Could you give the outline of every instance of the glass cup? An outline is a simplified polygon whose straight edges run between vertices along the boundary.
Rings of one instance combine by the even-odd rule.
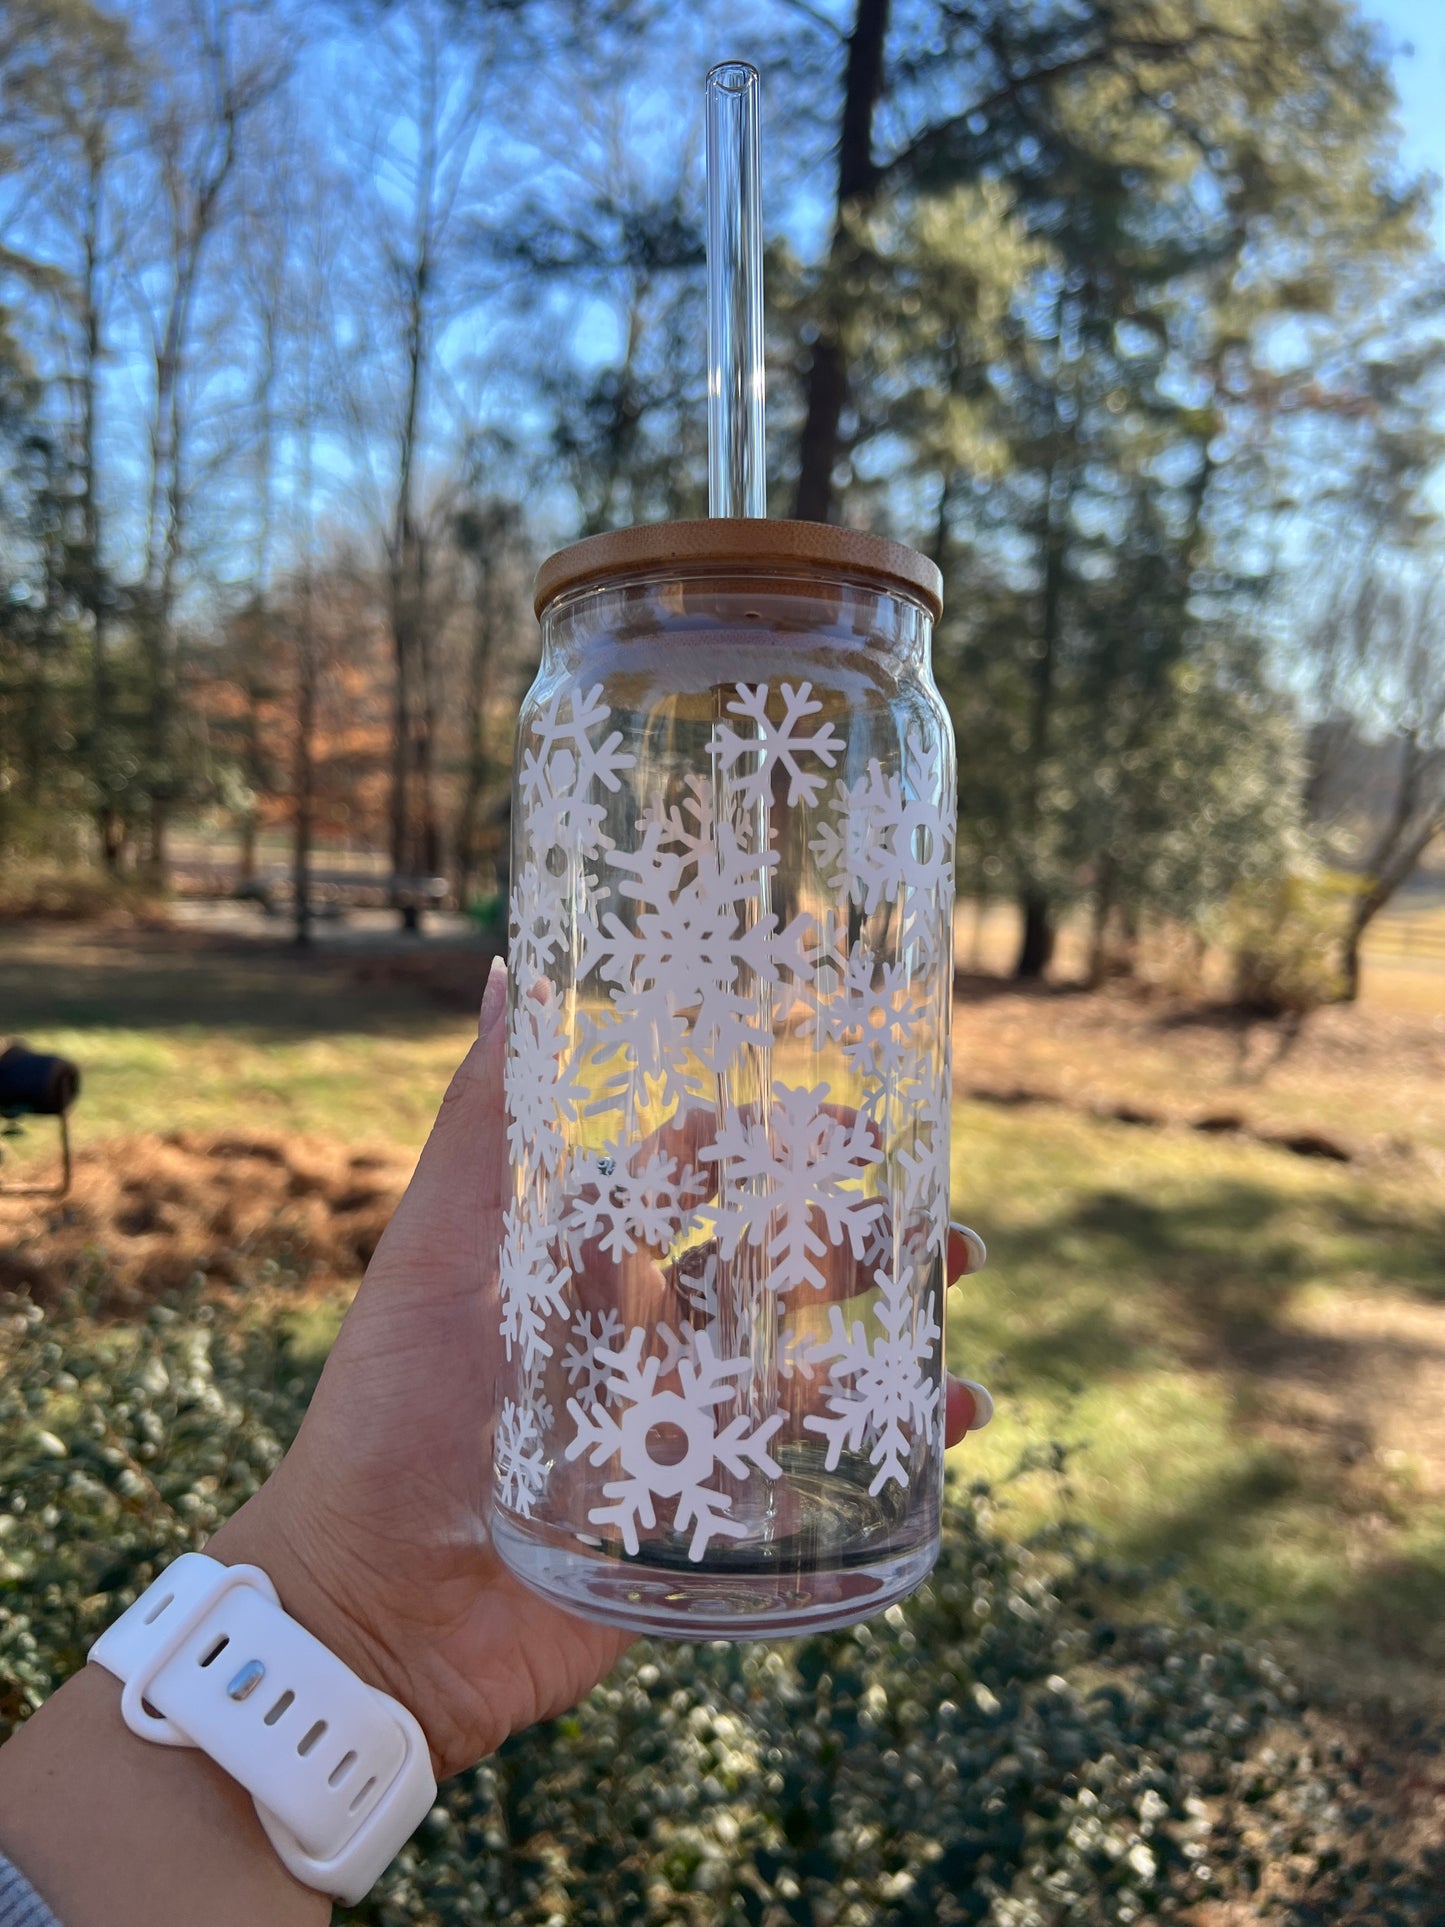
[[[920,1584],[937,1556],[942,1482],[944,1262],[948,1217],[955,768],[951,732],[928,659],[941,584],[932,563],[895,543],[822,525],[715,519],[597,536],[553,556],[537,578],[543,660],[519,719],[514,791],[506,1096],[513,1181],[500,1256],[503,1374],[495,1448],[494,1543],[527,1585],[572,1611],[632,1629],[687,1637],[753,1637],[835,1626],[876,1613]]]

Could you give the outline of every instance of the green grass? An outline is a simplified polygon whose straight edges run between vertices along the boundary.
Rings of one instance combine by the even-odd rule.
[[[110,946],[93,939],[0,943],[0,1035],[22,1036],[35,1048],[72,1056],[82,1068],[84,1089],[73,1119],[77,1145],[123,1133],[185,1129],[318,1133],[349,1143],[383,1142],[419,1149],[448,1078],[474,1036],[474,1019],[446,1013],[413,988],[362,988],[343,964],[258,953],[255,957],[161,949],[154,943]],[[25,1140],[27,1151],[49,1154],[51,1135],[38,1127]],[[478,957],[478,999],[485,961]]]
[[[1018,1532],[1067,1512],[1096,1528],[1108,1550],[1241,1608],[1290,1640],[1318,1678],[1346,1669],[1400,1697],[1427,1691],[1445,1656],[1445,1466],[1386,1449],[1385,1393],[1376,1382],[1358,1307],[1438,1306],[1445,1353],[1445,1184],[1414,1167],[1408,1181],[1385,1166],[1345,1169],[1239,1140],[1131,1128],[1056,1109],[960,1105],[956,1118],[955,1209],[981,1229],[993,1252],[989,1270],[951,1295],[950,1359],[995,1387],[999,1416],[957,1459],[958,1477],[997,1480]],[[168,1128],[254,1128],[417,1147],[473,1029],[470,1018],[441,1012],[418,991],[362,988],[339,966],[268,957],[172,953],[142,944],[120,952],[70,937],[0,946],[0,1027],[79,1058],[87,1080],[75,1124],[79,1142]],[[325,1346],[334,1310],[320,1306],[299,1315],[309,1349]],[[1300,1403],[1319,1393],[1323,1407],[1301,1418]],[[1064,1446],[1062,1471],[1048,1469],[1053,1444]]]
[[[1375,1420],[1364,1352],[1371,1303],[1445,1305],[1445,1213],[1439,1193],[1364,1179],[1262,1147],[1135,1129],[1054,1113],[961,1106],[956,1119],[955,1200],[986,1234],[994,1254],[989,1270],[952,1295],[950,1358],[1001,1393],[995,1424],[966,1448],[969,1474],[1008,1482],[1005,1496],[1022,1528],[1067,1511],[1095,1526],[1111,1552],[1156,1566],[1250,1613],[1293,1640],[1313,1673],[1326,1679],[1348,1653],[1355,1681],[1411,1694],[1445,1662],[1445,1504],[1425,1491],[1417,1468],[1370,1449]],[[1289,1422],[1300,1399],[1315,1396],[1314,1423]],[[1336,1309],[1364,1299],[1360,1315],[1331,1331]],[[1062,1470],[1048,1466],[1045,1445],[1064,1446]]]

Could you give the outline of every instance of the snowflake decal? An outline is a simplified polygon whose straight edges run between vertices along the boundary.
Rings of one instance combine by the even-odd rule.
[[[537,1414],[531,1408],[516,1405],[511,1399],[505,1398],[495,1437],[494,1460],[497,1494],[501,1504],[516,1513],[529,1517],[545,1486],[546,1469]]]
[[[951,1187],[951,1049],[946,1045],[941,1078],[929,1082],[919,1089],[916,1116],[918,1129],[928,1133],[927,1149],[915,1140],[911,1154],[899,1151],[899,1166],[905,1180],[904,1211],[916,1209],[928,1212],[930,1221],[928,1247],[943,1252],[946,1246],[949,1198]]]
[[[648,816],[636,851],[608,853],[608,867],[622,875],[616,893],[637,907],[629,920],[614,912],[581,919],[583,950],[579,975],[595,969],[612,988],[613,1023],[599,1033],[596,1053],[625,1052],[624,1066],[608,1087],[620,1091],[633,1076],[663,1086],[662,1101],[684,1097],[699,1086],[684,1068],[689,1053],[711,1074],[722,1072],[739,1049],[771,1040],[759,1007],[758,986],[780,982],[780,957],[793,968],[806,968],[807,935],[814,921],[804,914],[779,935],[776,915],[757,910],[768,875],[779,859],[775,850],[748,851],[734,827],[717,821],[706,785],[694,778],[683,806]]]
[[[718,724],[708,747],[728,771],[742,801],[767,804],[772,801],[773,773],[780,768],[788,777],[787,805],[814,805],[826,782],[825,774],[803,768],[799,758],[817,758],[830,770],[847,744],[829,724],[809,735],[803,734],[799,724],[822,711],[822,702],[812,698],[812,684],[780,684],[784,713],[780,722],[771,722],[767,712],[768,684],[738,686],[738,697],[727,705],[728,714],[752,723],[756,733],[740,735],[728,724]]]
[[[508,1117],[508,1142],[514,1164],[529,1176],[539,1170],[556,1172],[564,1150],[563,1122],[576,1117],[586,1092],[570,1050],[561,1001],[555,987],[545,982],[516,998],[512,1016],[504,1077]]]
[[[559,847],[586,856],[597,855],[605,845],[605,806],[592,795],[597,784],[614,794],[620,789],[620,773],[634,766],[635,758],[621,751],[622,733],[616,729],[595,745],[591,733],[607,724],[611,717],[600,682],[584,693],[572,688],[557,692],[532,723],[531,732],[539,746],[524,749],[518,781],[530,832],[540,847]]]
[[[563,1310],[563,1294],[572,1274],[569,1267],[557,1260],[552,1229],[514,1201],[507,1208],[503,1222],[503,1241],[499,1259],[500,1287],[503,1312],[501,1331],[509,1360],[517,1348],[527,1369],[552,1354],[553,1346],[544,1333],[549,1317]]]
[[[631,1157],[613,1141],[600,1153],[581,1153],[572,1160],[568,1179],[572,1201],[565,1221],[574,1258],[586,1244],[596,1241],[615,1262],[636,1251],[640,1243],[659,1251],[671,1245],[692,1222],[694,1210],[709,1188],[700,1173],[657,1148]]]
[[[876,1468],[869,1490],[876,1497],[890,1480],[906,1488],[909,1482],[908,1463],[915,1441],[936,1430],[941,1410],[939,1375],[935,1362],[935,1342],[941,1338],[932,1292],[921,1310],[915,1307],[910,1287],[911,1266],[881,1266],[873,1275],[881,1293],[875,1315],[879,1331],[871,1339],[861,1319],[848,1326],[838,1305],[830,1307],[830,1333],[808,1349],[807,1363],[831,1365],[828,1414],[806,1416],[804,1426],[823,1435],[827,1442],[826,1469],[836,1471],[843,1449],[858,1453],[871,1440],[869,1463]]]
[[[565,950],[565,914],[567,894],[566,875],[554,875],[546,862],[526,861],[518,875],[511,894],[508,952],[508,968],[520,991],[526,991],[548,976],[553,960]]]
[[[578,1399],[588,1404],[606,1400],[610,1378],[609,1352],[621,1338],[623,1329],[620,1316],[614,1308],[595,1314],[578,1311],[571,1324],[573,1343],[564,1351],[562,1363],[569,1383],[575,1387]]]
[[[871,948],[860,942],[847,956],[840,995],[819,1006],[824,1032],[841,1044],[845,1060],[861,1077],[879,1073],[889,1091],[896,1091],[917,1067],[918,1049],[914,1038],[919,1012],[911,996],[912,976],[905,962],[884,961],[880,966]]]
[[[567,1403],[577,1431],[565,1451],[569,1462],[587,1453],[594,1468],[618,1458],[623,1476],[604,1485],[603,1492],[613,1503],[590,1510],[590,1522],[618,1526],[628,1554],[639,1554],[639,1527],[656,1527],[656,1499],[675,1500],[674,1530],[692,1532],[687,1557],[700,1562],[714,1536],[745,1537],[747,1527],[729,1517],[733,1498],[709,1484],[721,1471],[743,1479],[753,1469],[774,1480],[782,1469],[765,1448],[785,1417],[776,1412],[751,1431],[747,1414],[736,1415],[720,1430],[716,1407],[736,1396],[736,1386],[728,1383],[751,1370],[747,1358],[718,1358],[708,1333],[696,1333],[693,1357],[676,1365],[677,1390],[658,1390],[664,1360],[644,1354],[647,1332],[634,1328],[623,1351],[605,1354],[612,1379],[610,1409],[572,1399]],[[685,1451],[675,1460],[658,1459],[648,1445],[653,1433],[663,1427],[681,1432]]]
[[[886,775],[879,760],[871,760],[863,777],[852,786],[840,778],[835,785],[836,817],[822,821],[809,846],[835,891],[848,894],[871,917],[887,902],[903,905],[903,944],[917,943],[926,961],[939,962],[937,914],[942,895],[951,892],[953,872],[954,799],[943,794],[944,761],[942,743],[926,744],[915,734],[909,738],[903,775]]]
[[[830,1087],[794,1087],[775,1082],[771,1115],[766,1120],[743,1113],[721,1125],[715,1143],[702,1149],[700,1158],[719,1167],[719,1197],[712,1209],[723,1257],[731,1260],[741,1244],[766,1245],[771,1285],[780,1292],[806,1285],[822,1288],[827,1279],[816,1261],[846,1238],[856,1259],[861,1255],[870,1225],[885,1212],[883,1201],[862,1192],[863,1173],[882,1158],[876,1134],[866,1118],[855,1116],[847,1123],[824,1107]]]
[[[721,1268],[715,1245],[692,1246],[680,1256],[674,1268],[674,1280],[689,1312],[711,1325],[719,1316],[718,1292]]]

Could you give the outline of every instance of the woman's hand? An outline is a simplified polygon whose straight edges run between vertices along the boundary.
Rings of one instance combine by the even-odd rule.
[[[502,1094],[506,973],[495,966],[482,1005],[478,1038],[453,1080],[419,1165],[342,1327],[299,1435],[276,1475],[210,1543],[216,1558],[260,1564],[275,1582],[285,1607],[369,1681],[395,1696],[416,1715],[428,1737],[438,1778],[468,1767],[518,1729],[566,1709],[606,1674],[629,1641],[627,1635],[565,1614],[526,1589],[504,1567],[490,1545],[491,1418],[499,1357],[497,1267],[509,1178]],[[991,1406],[981,1389],[950,1379],[947,1396],[947,1442],[987,1419]],[[983,1247],[955,1230],[948,1245],[951,1280],[978,1268]]]

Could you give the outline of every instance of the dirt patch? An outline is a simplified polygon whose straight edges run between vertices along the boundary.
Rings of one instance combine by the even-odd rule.
[[[1445,1174],[1445,1015],[1425,1017],[1345,1007],[1322,1009],[1303,1019],[1268,1019],[1242,1010],[1117,985],[1100,992],[1024,990],[992,978],[961,978],[955,1008],[955,1056],[960,1094],[1002,1104],[1052,1103],[1130,1124],[1180,1124],[1207,1133],[1235,1133],[1303,1155],[1341,1162],[1418,1159],[1428,1174]]]
[[[487,949],[438,948],[408,952],[389,952],[357,959],[349,968],[354,982],[363,988],[387,990],[405,989],[419,992],[439,1009],[461,1013],[477,1012],[493,956]]]
[[[93,1293],[98,1308],[123,1310],[182,1287],[199,1275],[214,1285],[241,1286],[279,1273],[316,1288],[356,1282],[370,1258],[409,1176],[410,1161],[403,1152],[360,1152],[323,1140],[174,1133],[113,1139],[78,1153],[72,1192],[63,1201],[0,1196],[0,1289],[25,1289],[43,1303],[75,1287]]]

